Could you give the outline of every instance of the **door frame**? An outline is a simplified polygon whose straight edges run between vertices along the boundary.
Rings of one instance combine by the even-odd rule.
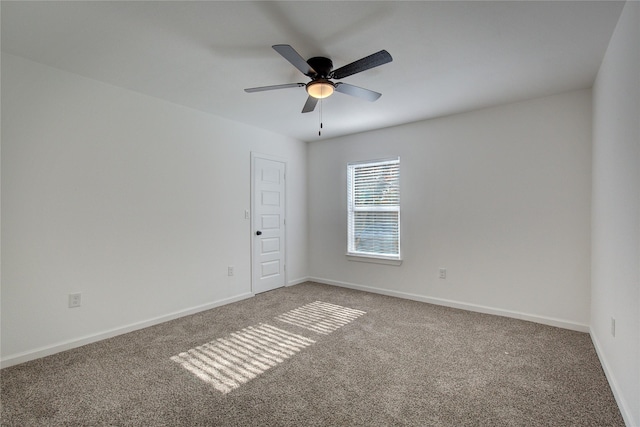
[[[254,221],[256,217],[255,212],[256,207],[255,202],[256,192],[255,185],[255,159],[261,159],[279,162],[284,164],[284,213],[284,225],[282,229],[283,236],[282,241],[283,263],[284,261],[283,274],[284,282],[283,287],[288,286],[287,257],[287,250],[286,233],[287,229],[286,222],[288,210],[287,197],[287,170],[288,164],[286,159],[271,155],[251,151],[250,154],[250,219],[250,264],[251,290],[251,294],[256,295],[256,277],[254,273],[256,260],[255,257],[255,234],[256,230]]]

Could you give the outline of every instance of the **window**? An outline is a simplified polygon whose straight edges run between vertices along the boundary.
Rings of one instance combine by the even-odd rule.
[[[347,255],[400,261],[400,202],[399,179],[399,158],[395,159],[348,164],[347,168],[348,216],[348,251]]]

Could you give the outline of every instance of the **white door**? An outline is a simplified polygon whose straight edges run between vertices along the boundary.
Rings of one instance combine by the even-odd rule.
[[[253,292],[258,293],[268,291],[285,285],[285,172],[286,166],[284,162],[265,156],[252,153],[252,286]]]

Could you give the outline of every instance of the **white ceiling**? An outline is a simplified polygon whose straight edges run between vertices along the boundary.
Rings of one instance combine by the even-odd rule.
[[[2,51],[87,77],[305,141],[311,141],[451,114],[591,86],[623,6],[622,2],[569,1],[453,2],[240,2],[154,2],[150,1],[132,2],[13,2],[1,1],[1,39]],[[391,63],[346,78],[342,81],[383,93],[382,98],[372,103],[336,92],[322,104],[324,128],[322,138],[318,138],[319,111],[300,114],[307,96],[303,88],[245,94],[244,88],[309,80],[270,47],[274,44],[291,44],[303,57],[326,56],[333,60],[334,69],[385,48],[394,57]]]

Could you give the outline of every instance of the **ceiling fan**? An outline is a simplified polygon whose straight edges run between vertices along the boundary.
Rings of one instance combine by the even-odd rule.
[[[312,80],[307,83],[295,83],[249,88],[244,91],[249,93],[272,90],[299,87],[305,87],[309,95],[301,113],[310,112],[314,110],[319,99],[325,98],[332,95],[334,91],[371,101],[375,101],[382,95],[378,92],[341,82],[334,83],[331,79],[341,79],[356,74],[392,61],[392,57],[386,50],[382,50],[334,70],[331,59],[324,57],[314,57],[305,61],[292,46],[284,44],[271,46],[275,50],[300,71]]]

